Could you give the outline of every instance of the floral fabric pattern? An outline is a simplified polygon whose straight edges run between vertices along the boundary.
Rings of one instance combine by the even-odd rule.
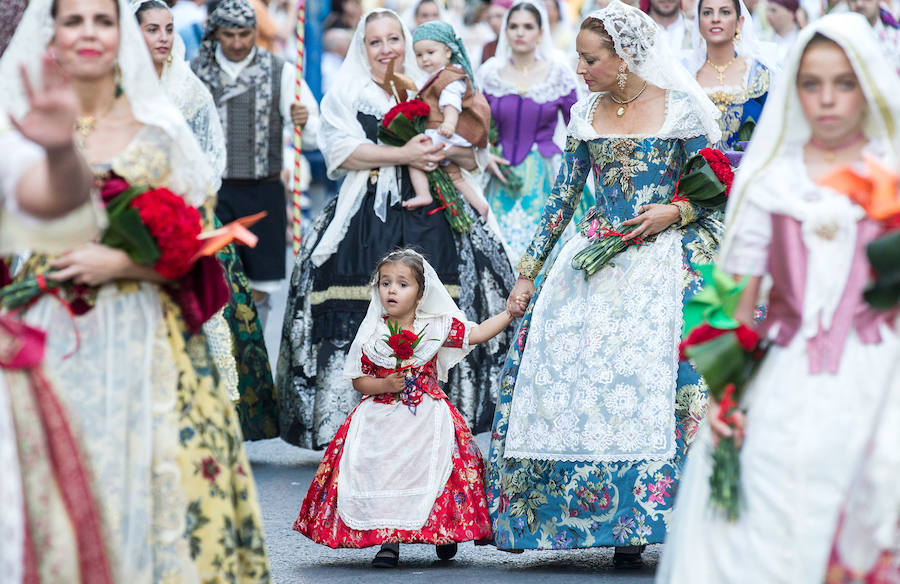
[[[335,548],[343,547],[360,548],[386,543],[417,543],[442,544],[488,538],[491,532],[487,503],[484,496],[484,466],[481,454],[468,427],[456,408],[450,403],[438,384],[434,358],[425,365],[412,370],[425,399],[444,400],[449,409],[455,436],[450,475],[443,490],[436,499],[426,522],[420,529],[405,529],[385,528],[361,530],[349,528],[338,514],[338,480],[344,445],[352,419],[359,405],[347,418],[329,445],[302,505],[300,513],[292,528],[317,542]],[[396,370],[375,366],[364,354],[362,360],[364,373],[383,378]],[[385,394],[373,398],[377,403],[391,403],[397,400],[396,394]],[[462,346],[462,341],[452,331],[445,346]],[[455,320],[454,324],[464,327],[463,323]]]
[[[705,395],[699,376],[687,361],[675,364],[675,397],[668,405],[675,419],[674,456],[665,459],[592,462],[581,460],[565,461],[505,458],[508,427],[520,372],[520,368],[535,315],[535,307],[544,292],[539,288],[525,314],[503,372],[492,437],[487,478],[487,493],[495,542],[499,548],[560,549],[584,547],[634,545],[663,542],[675,490],[688,447],[704,409]],[[643,204],[666,202],[673,192],[680,164],[707,144],[705,138],[679,139],[614,137],[582,140],[569,137],[560,174],[541,217],[539,230],[519,265],[521,274],[537,276],[572,217],[590,171],[594,171],[596,204],[589,213],[598,213],[616,228]],[[674,300],[681,307],[703,284],[689,264],[715,254],[721,223],[715,213],[697,209],[696,221],[682,227],[673,227],[680,236],[680,285]],[[590,384],[615,364],[612,360],[592,364],[594,370],[571,382]],[[584,278],[567,262],[561,261],[547,265],[547,279],[560,269],[571,279]],[[587,287],[600,285],[610,268],[605,268],[588,280]],[[611,391],[597,395],[602,402],[625,404]],[[583,317],[585,330],[591,330],[588,318],[592,310],[580,310],[572,318]],[[629,291],[605,300],[611,304],[628,302]],[[555,314],[562,306],[548,306],[544,314]],[[648,253],[637,245],[629,254]],[[663,354],[658,356],[659,361],[678,358]],[[659,366],[651,360],[646,367]]]

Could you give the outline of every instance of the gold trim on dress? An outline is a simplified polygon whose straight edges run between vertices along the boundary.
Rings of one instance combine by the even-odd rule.
[[[371,300],[372,287],[368,285],[362,285],[360,286],[331,286],[325,290],[311,292],[310,297],[310,303],[314,306],[332,300],[350,300],[367,301]],[[460,285],[445,285],[445,288],[453,299],[458,299],[460,295]]]

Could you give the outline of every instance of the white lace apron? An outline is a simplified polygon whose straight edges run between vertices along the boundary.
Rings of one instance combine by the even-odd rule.
[[[668,460],[675,454],[675,425],[674,406],[678,360],[677,349],[682,323],[681,232],[667,229],[654,241],[630,247],[587,281],[582,272],[571,267],[571,258],[589,244],[580,234],[566,244],[549,274],[534,307],[526,348],[522,356],[511,411],[504,457],[568,461]]]

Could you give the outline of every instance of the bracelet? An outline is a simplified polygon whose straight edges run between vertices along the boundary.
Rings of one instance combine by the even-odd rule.
[[[520,273],[518,276],[518,280],[519,279],[527,280],[533,282],[535,281],[535,278],[530,276],[524,275]]]

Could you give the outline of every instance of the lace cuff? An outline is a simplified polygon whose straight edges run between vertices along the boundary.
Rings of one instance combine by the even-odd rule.
[[[517,270],[519,275],[524,278],[532,280],[535,280],[540,273],[544,262],[528,255],[524,255],[517,264]]]
[[[684,200],[677,200],[670,203],[679,207],[680,215],[680,220],[677,224],[677,228],[683,228],[691,223],[695,222],[697,219],[697,211],[695,206],[691,202]]]

